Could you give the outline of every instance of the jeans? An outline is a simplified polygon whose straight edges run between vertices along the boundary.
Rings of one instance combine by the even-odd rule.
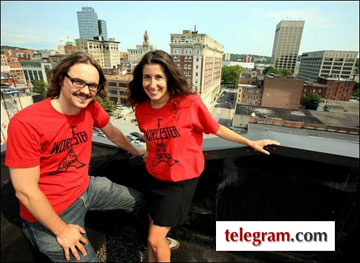
[[[136,213],[143,205],[143,195],[139,192],[133,189],[112,182],[108,179],[104,177],[90,177],[90,184],[87,190],[67,209],[58,216],[67,224],[75,224],[80,226],[85,229],[84,223],[86,212],[90,210],[112,210],[119,209]],[[33,246],[49,257],[53,261],[58,262],[62,262],[66,261],[65,258],[64,250],[58,243],[54,234],[40,223],[32,223],[24,220],[23,225],[23,230],[25,235],[29,240]],[[71,262],[98,262],[96,255],[96,253],[90,243],[86,245],[82,243],[88,254],[85,257],[78,249],[78,253],[81,257],[80,261],[76,260],[73,256],[70,249]],[[83,234],[86,239],[88,240],[87,234]]]

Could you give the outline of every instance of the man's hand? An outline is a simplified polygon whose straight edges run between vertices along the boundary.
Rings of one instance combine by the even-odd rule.
[[[254,141],[250,141],[248,145],[256,151],[263,153],[267,155],[270,155],[270,153],[264,149],[262,148],[268,145],[279,145],[281,144],[277,141],[266,139],[263,140]]]
[[[77,260],[80,260],[80,257],[77,250],[78,248],[85,257],[87,253],[85,249],[81,243],[88,244],[88,242],[82,234],[84,234],[85,230],[81,227],[77,225],[69,224],[56,236],[56,238],[58,243],[63,247],[65,254],[65,259],[69,261],[70,259],[69,249],[70,249],[72,253]]]

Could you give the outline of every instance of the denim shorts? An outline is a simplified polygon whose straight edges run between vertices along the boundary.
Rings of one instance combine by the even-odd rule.
[[[123,210],[129,212],[136,213],[144,204],[142,193],[130,188],[112,182],[108,179],[104,177],[90,177],[90,183],[88,188],[71,206],[59,215],[60,217],[65,223],[78,225],[85,229],[84,223],[86,212],[90,210]],[[66,262],[63,249],[58,243],[54,234],[40,223],[32,223],[24,220],[23,225],[23,230],[25,235],[32,245],[50,258],[53,262]],[[87,256],[83,256],[81,252],[78,252],[81,258],[79,261],[75,259],[70,250],[71,262],[98,262],[96,255],[96,253],[90,243],[87,245],[83,244],[87,252]],[[83,234],[86,239],[88,240],[87,234]]]

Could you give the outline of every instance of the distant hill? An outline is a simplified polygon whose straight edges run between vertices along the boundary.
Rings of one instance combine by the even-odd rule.
[[[7,49],[21,49],[26,50],[27,48],[16,47],[12,46],[8,46],[4,45],[6,46],[1,46],[2,51],[4,48],[4,50]]]
[[[261,63],[267,64],[271,62],[271,57],[258,55],[246,54],[230,54],[230,61],[234,61],[235,62],[244,60],[247,57],[245,56],[250,56],[254,59],[255,58],[261,57],[260,58],[264,57],[267,60],[263,62],[258,62]],[[225,57],[225,54],[224,55]]]

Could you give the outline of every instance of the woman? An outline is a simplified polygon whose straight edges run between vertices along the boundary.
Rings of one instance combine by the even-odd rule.
[[[133,79],[129,84],[130,95],[129,102],[136,106],[135,113],[138,122],[139,128],[144,134],[148,152],[146,162],[146,167],[151,176],[151,180],[149,184],[148,209],[150,223],[148,239],[149,251],[149,261],[170,261],[170,249],[166,239],[166,236],[171,228],[182,223],[186,219],[199,177],[204,169],[204,156],[202,152],[203,133],[211,133],[230,141],[247,145],[264,154],[270,154],[262,147],[272,144],[279,145],[279,142],[268,140],[251,141],[221,125],[213,118],[199,96],[193,93],[185,77],[177,68],[170,55],[163,51],[157,50],[146,53],[133,72]]]

